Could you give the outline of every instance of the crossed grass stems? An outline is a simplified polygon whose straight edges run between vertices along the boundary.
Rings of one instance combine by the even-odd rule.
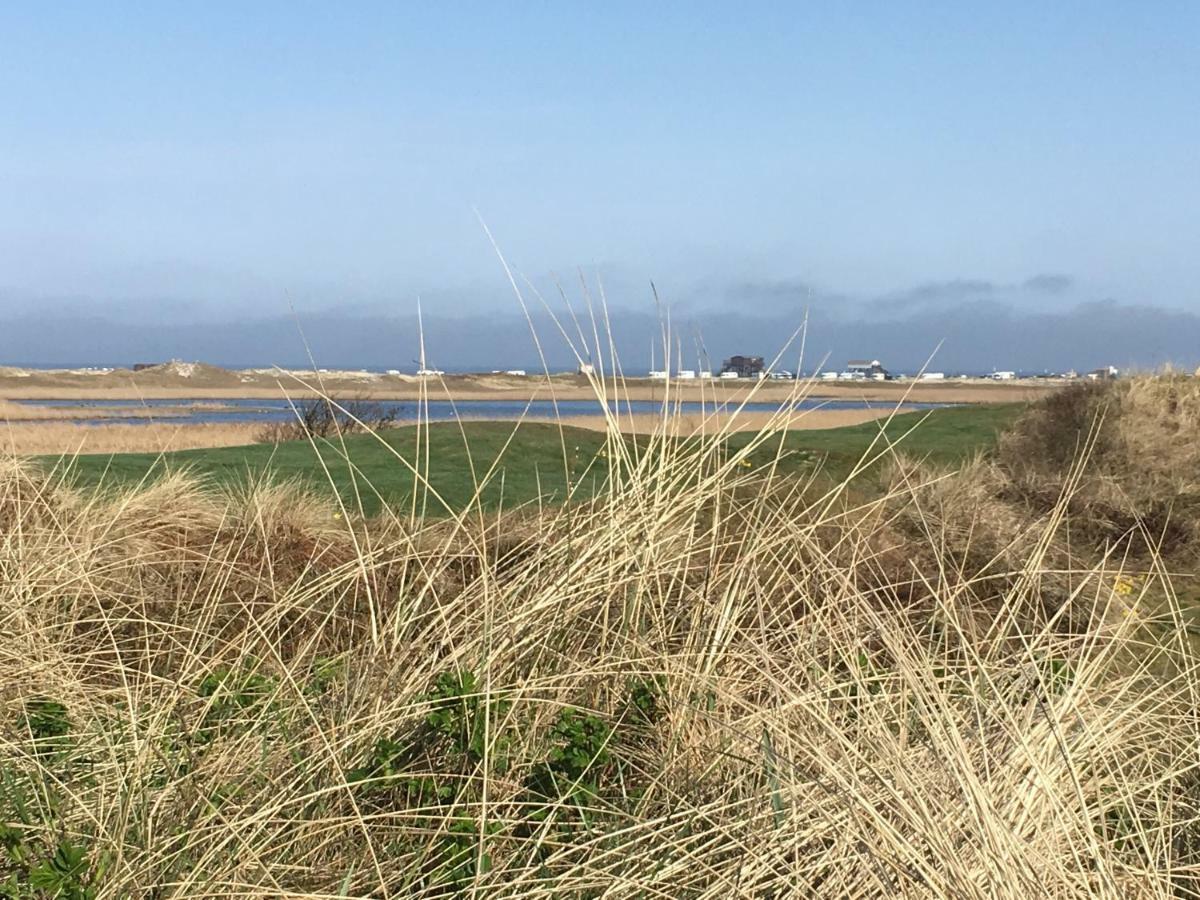
[[[9,673],[0,750],[7,896],[631,896],[1197,896],[1197,668],[1176,578],[1156,551],[1131,559],[1128,543],[1063,555],[1070,499],[1088,462],[1086,442],[1063,476],[1061,498],[1017,533],[997,535],[986,504],[964,511],[951,491],[989,464],[977,459],[960,472],[929,470],[881,437],[847,479],[777,477],[774,462],[745,467],[754,451],[781,449],[786,416],[732,453],[724,429],[680,435],[667,403],[661,430],[636,443],[610,428],[600,495],[488,514],[477,501],[437,522],[426,514],[443,503],[426,482],[408,504],[367,523],[350,503],[263,481],[216,497],[179,473],[120,492],[82,494],[11,459],[0,483],[3,541],[0,664]],[[592,378],[601,402],[620,393],[620,372]],[[861,490],[859,474],[886,461],[882,489]],[[471,474],[477,493],[504,473],[499,464]],[[1127,614],[1133,600],[1156,603],[1154,621]],[[421,428],[413,472],[421,485]]]

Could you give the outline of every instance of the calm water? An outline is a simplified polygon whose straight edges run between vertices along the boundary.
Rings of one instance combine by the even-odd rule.
[[[262,423],[294,420],[296,414],[286,400],[259,400],[255,399],[211,400],[197,398],[161,400],[40,400],[19,402],[37,406],[104,409],[113,413],[120,408],[163,409],[160,415],[124,416],[113,414],[95,418],[72,417],[68,420],[91,425],[120,422],[136,424],[166,421],[185,423]],[[428,401],[428,418],[435,421],[448,421],[456,418],[510,420],[524,416],[534,418],[551,418],[555,416],[555,404],[545,399],[528,403],[506,400],[458,401]],[[793,404],[796,410],[821,409],[842,410],[868,408],[888,408],[889,404],[847,400],[826,400],[806,399]],[[570,400],[557,402],[557,414],[563,417],[595,415],[602,411],[598,400]],[[659,413],[662,404],[655,401],[609,401],[610,409],[623,415],[630,413]],[[382,408],[393,412],[400,421],[415,421],[422,417],[421,408],[416,402],[385,402],[378,404]],[[686,402],[679,405],[683,413],[693,414],[713,410],[713,403]],[[772,412],[780,408],[778,403],[748,403],[744,408],[748,412]],[[949,405],[932,403],[908,403],[910,409],[926,409]]]

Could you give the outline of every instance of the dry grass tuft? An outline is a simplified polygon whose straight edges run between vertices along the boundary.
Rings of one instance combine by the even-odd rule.
[[[1060,497],[1038,510],[1018,505],[1006,470],[981,459],[963,472],[937,472],[895,455],[885,491],[782,479],[727,455],[719,440],[624,442],[613,426],[608,493],[592,502],[491,517],[473,508],[451,521],[347,522],[342,511],[292,486],[257,484],[224,496],[200,491],[184,472],[136,490],[79,496],[48,475],[8,459],[0,469],[0,711],[1,877],[63,896],[449,897],[462,895],[594,897],[1199,896],[1197,665],[1173,579],[1153,555],[1128,569],[1120,545],[1073,547],[1064,530],[1082,470],[1067,468]]]

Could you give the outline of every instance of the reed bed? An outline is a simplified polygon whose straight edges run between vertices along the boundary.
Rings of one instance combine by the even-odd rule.
[[[63,476],[8,457],[0,470],[0,740],[0,879],[11,896],[115,897],[1198,897],[1200,728],[1196,661],[1180,579],[1162,553],[1115,538],[1083,545],[1073,540],[1073,499],[1087,478],[1088,441],[1061,471],[1059,497],[1039,506],[1014,495],[1012,472],[991,459],[942,472],[880,441],[863,461],[888,460],[882,483],[781,476],[746,457],[780,439],[769,423],[743,452],[728,452],[720,431],[682,439],[669,414],[646,442],[625,441],[614,419],[605,450],[607,489],[591,500],[486,513],[476,504],[440,520],[421,514],[439,505],[431,492],[371,522],[291,485],[261,482],[216,493],[180,473],[134,488],[78,493]],[[477,485],[504,477],[498,468],[470,473]]]

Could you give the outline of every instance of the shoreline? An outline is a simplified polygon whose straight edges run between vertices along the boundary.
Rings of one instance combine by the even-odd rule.
[[[19,456],[132,453],[158,453],[179,450],[253,445],[264,423],[175,423],[157,422],[146,424],[122,422],[91,424],[74,422],[29,420],[0,422],[0,453]],[[760,430],[765,427],[790,430],[821,430],[857,425],[884,418],[894,413],[914,412],[919,410],[881,406],[873,409],[822,409],[798,411],[788,417],[762,412],[743,412],[734,416],[718,413],[706,415],[682,413],[671,417],[668,431],[677,435],[712,434],[724,428],[730,431]],[[565,416],[558,420],[544,417],[526,417],[524,423],[551,424],[602,431],[609,427],[605,415]],[[662,423],[662,417],[651,414],[622,415],[617,423],[623,434],[647,434]],[[515,427],[518,420],[463,417],[462,422],[492,421],[511,422]],[[417,423],[405,423],[396,428],[415,428]]]
[[[67,372],[39,372],[16,375],[0,372],[0,399],[33,401],[174,400],[205,401],[298,398],[317,395],[321,390],[332,396],[369,400],[412,401],[424,398],[469,401],[505,400],[510,401],[595,399],[596,391],[584,376],[564,375],[523,377],[471,375],[424,379],[407,376],[322,375],[319,382],[312,374],[269,375],[218,371],[190,375],[119,371],[98,376]],[[604,382],[604,392],[632,400],[660,401],[667,395],[684,401],[717,400],[728,402],[751,398],[758,402],[781,402],[795,396],[826,400],[840,399],[894,404],[902,401],[948,403],[1003,403],[1033,400],[1067,383],[1061,380],[1014,381],[1000,382],[978,379],[937,382],[859,382],[833,383],[818,381],[785,382],[661,381],[639,378]]]

